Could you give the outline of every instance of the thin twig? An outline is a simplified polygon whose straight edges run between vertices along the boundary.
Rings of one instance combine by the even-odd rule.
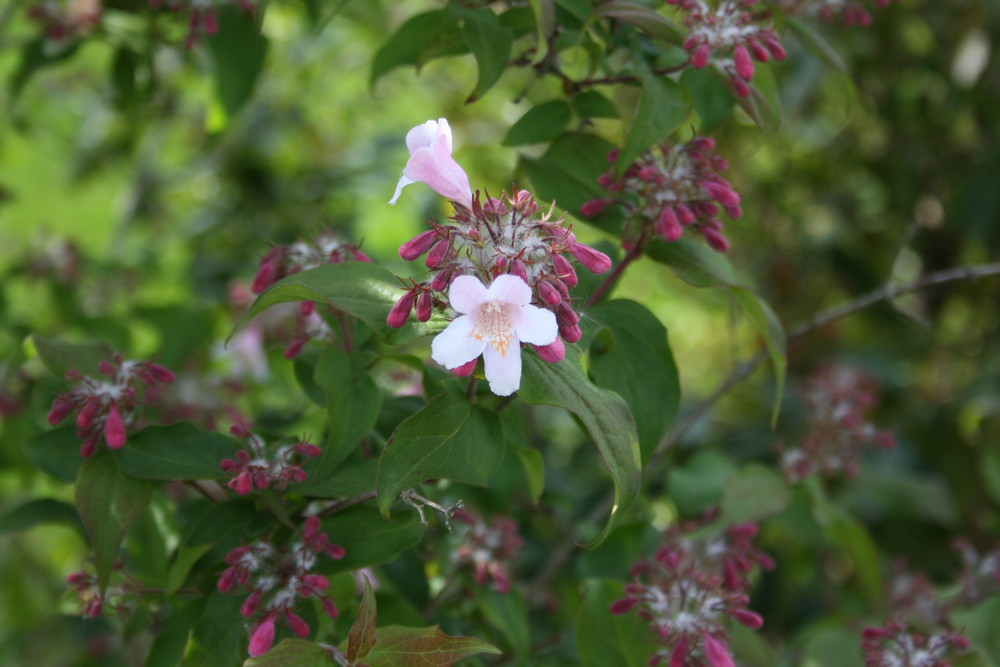
[[[629,250],[622,260],[595,290],[590,296],[585,304],[585,308],[589,308],[598,302],[615,283],[621,275],[626,267],[636,259],[643,254],[644,243],[638,243],[630,250]]]
[[[371,499],[375,498],[377,494],[375,490],[371,490],[344,499],[335,503],[317,514],[321,517],[327,517],[340,512]]]

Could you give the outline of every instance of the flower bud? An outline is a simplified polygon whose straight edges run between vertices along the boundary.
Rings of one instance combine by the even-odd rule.
[[[77,427],[81,430],[86,430],[92,425],[97,412],[100,407],[100,401],[95,398],[90,398],[85,404],[78,414],[76,420]]]
[[[289,628],[294,633],[301,638],[304,638],[308,636],[310,631],[307,623],[299,616],[289,611],[285,611],[285,621]]]
[[[308,317],[312,315],[315,311],[315,301],[304,301],[300,303],[300,312],[303,317]]]
[[[710,228],[702,229],[702,235],[711,248],[719,252],[726,252],[729,248],[729,241],[720,233]]]
[[[592,272],[598,274],[608,271],[611,267],[612,263],[609,257],[603,253],[581,243],[576,243],[569,247],[570,251],[577,260]]]
[[[431,292],[425,289],[419,296],[416,303],[416,319],[420,322],[426,322],[431,318],[433,303],[433,296]]]
[[[165,367],[158,364],[147,362],[144,366],[145,370],[157,380],[164,383],[171,383],[175,378],[175,374]]]
[[[578,277],[573,265],[560,254],[553,253],[552,258],[553,264],[557,272],[560,280],[569,287],[575,287],[578,283]]]
[[[539,295],[544,302],[551,306],[557,306],[562,300],[562,296],[558,289],[557,289],[549,282],[542,280],[536,286]]]
[[[275,618],[274,614],[270,614],[251,631],[248,651],[251,657],[258,657],[268,652],[271,648],[273,644],[275,636]]]
[[[737,44],[734,49],[733,58],[737,73],[741,77],[747,81],[752,79],[754,72],[754,65],[749,53],[743,44]]]
[[[479,358],[470,361],[455,368],[451,369],[452,374],[458,377],[465,377],[471,375],[475,369]]]
[[[54,402],[47,416],[47,420],[50,425],[54,426],[63,421],[74,406],[73,402],[70,398],[58,397]]]
[[[701,187],[705,190],[709,197],[717,201],[724,206],[738,206],[740,202],[740,197],[731,187],[728,183],[716,181],[705,180],[700,182]]]
[[[707,64],[710,53],[710,47],[706,44],[703,43],[697,47],[691,57],[691,62],[692,66],[698,69],[704,68]]]
[[[450,247],[450,239],[442,239],[435,244],[425,258],[425,265],[430,269],[436,269],[441,267],[445,261]]]
[[[438,233],[434,228],[421,233],[405,243],[399,249],[399,256],[406,261],[413,261],[428,251],[438,238]]]
[[[565,347],[562,340],[557,337],[553,343],[543,346],[534,346],[536,351],[541,359],[548,363],[557,363],[565,357]]]
[[[710,667],[735,667],[733,660],[725,644],[708,634],[703,632],[702,635],[704,643],[704,653]]]
[[[413,308],[414,302],[416,298],[415,290],[410,290],[403,295],[394,305],[387,316],[387,323],[390,327],[397,328],[403,327],[406,323],[410,312]]]
[[[510,268],[510,274],[518,277],[527,283],[528,279],[526,267],[523,261],[516,257],[511,263]]]
[[[119,449],[126,443],[126,433],[124,423],[116,405],[112,404],[104,424],[104,436],[107,446],[111,449]]]
[[[753,39],[748,39],[745,43],[748,48],[755,59],[760,62],[768,62],[771,56],[769,52],[757,41]]]
[[[606,199],[598,198],[587,201],[580,207],[580,213],[582,217],[587,218],[595,217],[607,209],[612,202]]]
[[[579,341],[582,336],[582,332],[579,326],[575,325],[561,325],[559,328],[559,334],[567,343],[574,343]]]
[[[633,609],[641,600],[634,598],[626,598],[619,600],[612,604],[609,609],[610,613],[617,615],[625,614]]]
[[[80,448],[80,455],[84,458],[88,458],[94,454],[98,441],[100,437],[100,433],[95,431],[95,432],[85,439]]]
[[[745,98],[750,96],[750,89],[744,79],[734,75],[730,77],[730,83],[735,93],[738,97]]]

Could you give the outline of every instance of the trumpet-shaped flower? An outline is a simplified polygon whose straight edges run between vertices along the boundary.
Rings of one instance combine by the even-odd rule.
[[[410,153],[410,157],[397,184],[395,192],[389,203],[395,204],[405,186],[417,182],[423,182],[444,197],[468,207],[472,205],[472,190],[466,173],[452,157],[452,135],[450,127],[446,119],[442,118],[436,121],[430,120],[411,129],[406,136],[406,143]]]
[[[486,377],[493,393],[502,396],[510,395],[519,388],[522,365],[520,347],[521,342],[542,346],[552,344],[559,334],[556,318],[552,311],[530,305],[532,291],[526,282],[518,276],[506,274],[497,277],[488,288],[473,276],[459,276],[452,282],[449,293],[450,304],[460,315],[432,341],[432,358],[449,369],[455,369],[483,356]]]

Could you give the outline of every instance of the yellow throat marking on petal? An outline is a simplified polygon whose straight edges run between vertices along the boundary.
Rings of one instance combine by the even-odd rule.
[[[489,301],[480,306],[475,315],[475,325],[471,335],[478,340],[485,341],[495,351],[505,358],[514,336],[513,327],[511,321],[511,304],[500,301]]]

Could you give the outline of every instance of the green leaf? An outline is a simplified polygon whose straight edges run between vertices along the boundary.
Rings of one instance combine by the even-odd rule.
[[[434,398],[423,408],[402,422],[391,437],[380,459],[376,482],[379,509],[387,518],[392,503],[400,492],[430,478],[443,478],[480,486],[487,485],[503,459],[505,447],[500,420],[496,414],[470,405],[465,397],[447,393]]]
[[[684,89],[672,80],[660,77],[655,77],[647,73],[640,75],[646,88],[639,103],[624,146],[618,156],[615,165],[616,172],[621,174],[644,152],[653,145],[667,137],[685,118],[689,106]]]
[[[555,140],[543,156],[537,160],[520,156],[519,166],[527,175],[539,196],[544,200],[554,202],[565,210],[577,210],[584,202],[606,195],[605,191],[598,184],[596,179],[608,170],[607,154],[615,145],[599,137],[581,133],[568,133]]]
[[[615,393],[595,386],[586,376],[582,367],[582,356],[576,346],[568,346],[565,360],[555,364],[546,363],[533,354],[526,354],[524,360],[524,375],[518,396],[528,404],[543,404],[564,408],[576,415],[585,426],[594,442],[603,464],[610,474],[614,487],[614,504],[605,527],[589,548],[598,546],[615,526],[638,494],[641,480],[640,453],[634,421],[624,400]]]
[[[314,642],[301,639],[284,639],[263,656],[248,659],[243,663],[244,667],[332,667],[337,664],[322,646]]]
[[[709,287],[722,288],[739,303],[764,341],[774,368],[776,383],[776,393],[771,422],[776,422],[783,392],[787,362],[785,333],[781,324],[767,303],[751,290],[737,283],[727,260],[720,254],[698,242],[683,238],[674,242],[655,241],[647,245],[646,252],[653,260],[669,265],[681,279],[694,287],[703,288]]]
[[[175,667],[181,664],[185,649],[188,643],[192,628],[203,610],[204,604],[200,599],[173,612],[160,627],[160,631],[154,639],[143,667]]]
[[[529,494],[533,503],[537,504],[544,489],[545,481],[544,461],[541,453],[537,450],[527,447],[519,447],[514,450],[521,461],[527,482],[528,486]]]
[[[24,531],[39,525],[50,524],[62,524],[74,529],[82,535],[86,536],[85,529],[74,506],[68,503],[49,498],[26,502],[0,515],[0,534]]]
[[[781,513],[792,500],[792,491],[781,476],[770,469],[758,464],[751,464],[740,471],[726,486],[721,503],[721,520],[729,525],[759,521]]]
[[[464,52],[468,49],[463,43],[459,49],[453,41],[458,29],[458,18],[455,12],[446,9],[442,9],[414,16],[401,26],[377,52],[373,58],[370,81],[373,86],[384,74],[397,67],[408,65],[419,67],[434,57]]]
[[[997,631],[997,620],[1000,616],[1000,598],[994,596],[971,609],[964,609],[953,612],[952,619],[955,627],[964,628],[964,635],[982,652],[986,654],[993,663],[1000,663],[1000,635]]]
[[[462,11],[464,20],[462,34],[467,46],[476,58],[478,69],[478,82],[466,102],[470,103],[478,99],[494,85],[506,69],[513,41],[512,31],[500,25],[497,15],[487,7]]]
[[[132,478],[120,470],[112,456],[100,453],[93,458],[86,460],[81,467],[77,481],[75,499],[77,510],[87,530],[94,553],[99,589],[103,593],[106,587],[122,541],[132,523],[145,509],[151,498],[152,482]]]
[[[60,482],[67,483],[73,482],[77,477],[82,460],[79,451],[82,440],[75,435],[75,427],[65,426],[22,442],[22,448],[26,458],[34,465]]]
[[[597,15],[606,16],[633,25],[653,37],[678,45],[682,44],[687,35],[686,31],[679,26],[651,8],[632,2],[612,0],[600,4],[596,9]]]
[[[374,507],[359,505],[322,520],[323,532],[327,534],[332,542],[344,548],[345,556],[340,560],[321,559],[319,566],[325,574],[333,574],[391,562],[403,551],[416,545],[423,536],[424,530],[414,513],[405,514],[391,521],[383,518]]]
[[[257,511],[253,502],[248,500],[237,500],[233,499],[224,503],[211,505],[207,510],[188,525],[182,535],[181,543],[186,546],[193,547],[206,544],[213,545],[223,542],[230,537],[236,542],[235,535],[241,532],[246,525],[266,515]]]
[[[183,422],[166,427],[156,426],[147,427],[128,439],[124,448],[112,453],[123,471],[134,478],[156,480],[179,480],[219,479],[224,476],[220,464],[223,459],[232,457],[236,449],[229,439],[217,433],[203,430],[189,423]]]
[[[448,324],[443,316],[437,313],[428,323],[411,323],[399,329],[395,329],[386,325],[386,315],[402,293],[399,281],[387,270],[373,264],[361,262],[347,262],[340,264],[327,264],[289,276],[277,282],[257,298],[243,322],[237,327],[236,332],[251,319],[267,308],[280,303],[299,301],[318,301],[361,320],[388,342],[398,344],[420,336],[441,331]]]
[[[169,595],[177,591],[184,583],[191,569],[200,558],[212,548],[212,544],[204,544],[194,547],[184,546],[178,547],[175,557],[168,570],[165,592]]]
[[[355,620],[349,632],[347,654],[347,660],[353,662],[366,657],[376,643],[376,605],[374,593],[366,575],[364,595]]]
[[[529,618],[524,599],[515,588],[508,593],[500,593],[490,588],[478,587],[476,591],[476,599],[485,619],[489,625],[499,630],[510,646],[519,664],[528,664],[531,650]]]
[[[100,361],[113,359],[114,352],[106,345],[102,343],[96,343],[76,344],[44,339],[37,336],[32,336],[31,341],[41,360],[48,370],[55,376],[62,379],[68,370],[75,370],[81,374],[96,377],[100,375],[98,368]]]
[[[575,629],[576,645],[582,667],[606,667],[610,665],[644,665],[657,649],[647,623],[634,612],[618,615],[611,614],[609,610],[612,604],[625,597],[622,584],[618,582],[599,580],[586,581],[584,600],[577,614]]]
[[[549,48],[549,39],[554,35],[557,24],[554,0],[529,0],[534,15],[537,29],[536,42],[536,52],[532,65],[541,62],[547,56]]]
[[[255,22],[234,8],[226,7],[217,12],[218,28],[217,33],[204,39],[213,60],[216,94],[228,117],[233,118],[252,95],[266,58],[269,42]]]
[[[688,68],[683,73],[679,82],[688,90],[692,99],[695,111],[700,119],[700,134],[706,134],[710,133],[722,125],[730,116],[735,103],[730,88],[714,68],[706,68],[702,69]]]
[[[239,664],[242,643],[246,641],[246,637],[243,623],[239,621],[239,610],[243,601],[240,596],[227,595],[214,590],[209,596],[203,612],[194,625],[193,637],[194,641],[190,651],[186,654],[183,663],[185,667],[218,667]]]
[[[337,348],[325,347],[315,368],[315,381],[323,389],[328,419],[328,433],[316,472],[317,478],[323,478],[354,451],[358,444],[374,426],[377,420],[382,401],[382,392],[372,379],[363,356],[356,354],[349,354]]]
[[[320,475],[315,472],[319,467],[319,462],[307,464],[305,470],[309,476],[305,481],[295,485],[294,492],[305,496],[327,498],[336,498],[364,493],[374,488],[378,462],[374,459],[363,459],[358,457],[341,464],[332,472]]]
[[[786,24],[796,35],[809,52],[831,67],[842,72],[848,72],[848,67],[839,54],[821,35],[810,26],[792,17],[786,17]]]
[[[605,118],[616,119],[620,117],[618,110],[614,103],[596,90],[589,90],[581,93],[572,100],[574,112],[581,118]]]
[[[725,489],[729,481],[737,472],[737,468],[730,458],[708,449],[700,449],[682,464],[671,467],[668,474],[668,486],[670,498],[681,515],[690,516],[699,514],[720,503]]]
[[[554,139],[562,133],[569,123],[572,115],[569,105],[565,101],[555,100],[532,107],[511,127],[502,143],[505,146],[514,146],[544,142]]]
[[[17,69],[11,77],[8,83],[9,94],[12,101],[18,98],[24,87],[35,73],[41,69],[69,58],[77,52],[80,42],[75,40],[54,53],[47,45],[48,38],[40,37],[27,43],[21,50],[21,55]]]
[[[671,424],[679,406],[680,390],[677,369],[667,339],[667,330],[648,309],[638,303],[628,300],[616,300],[599,304],[588,311],[588,316],[604,327],[590,346],[590,374],[597,385],[614,391],[625,399],[635,420],[641,451],[644,459],[648,458]]]
[[[498,649],[483,641],[475,638],[445,635],[437,626],[426,628],[410,628],[398,626],[388,626],[377,630],[377,641],[371,653],[366,657],[365,662],[371,667],[449,667],[464,658],[483,653],[497,655],[501,653]]]

